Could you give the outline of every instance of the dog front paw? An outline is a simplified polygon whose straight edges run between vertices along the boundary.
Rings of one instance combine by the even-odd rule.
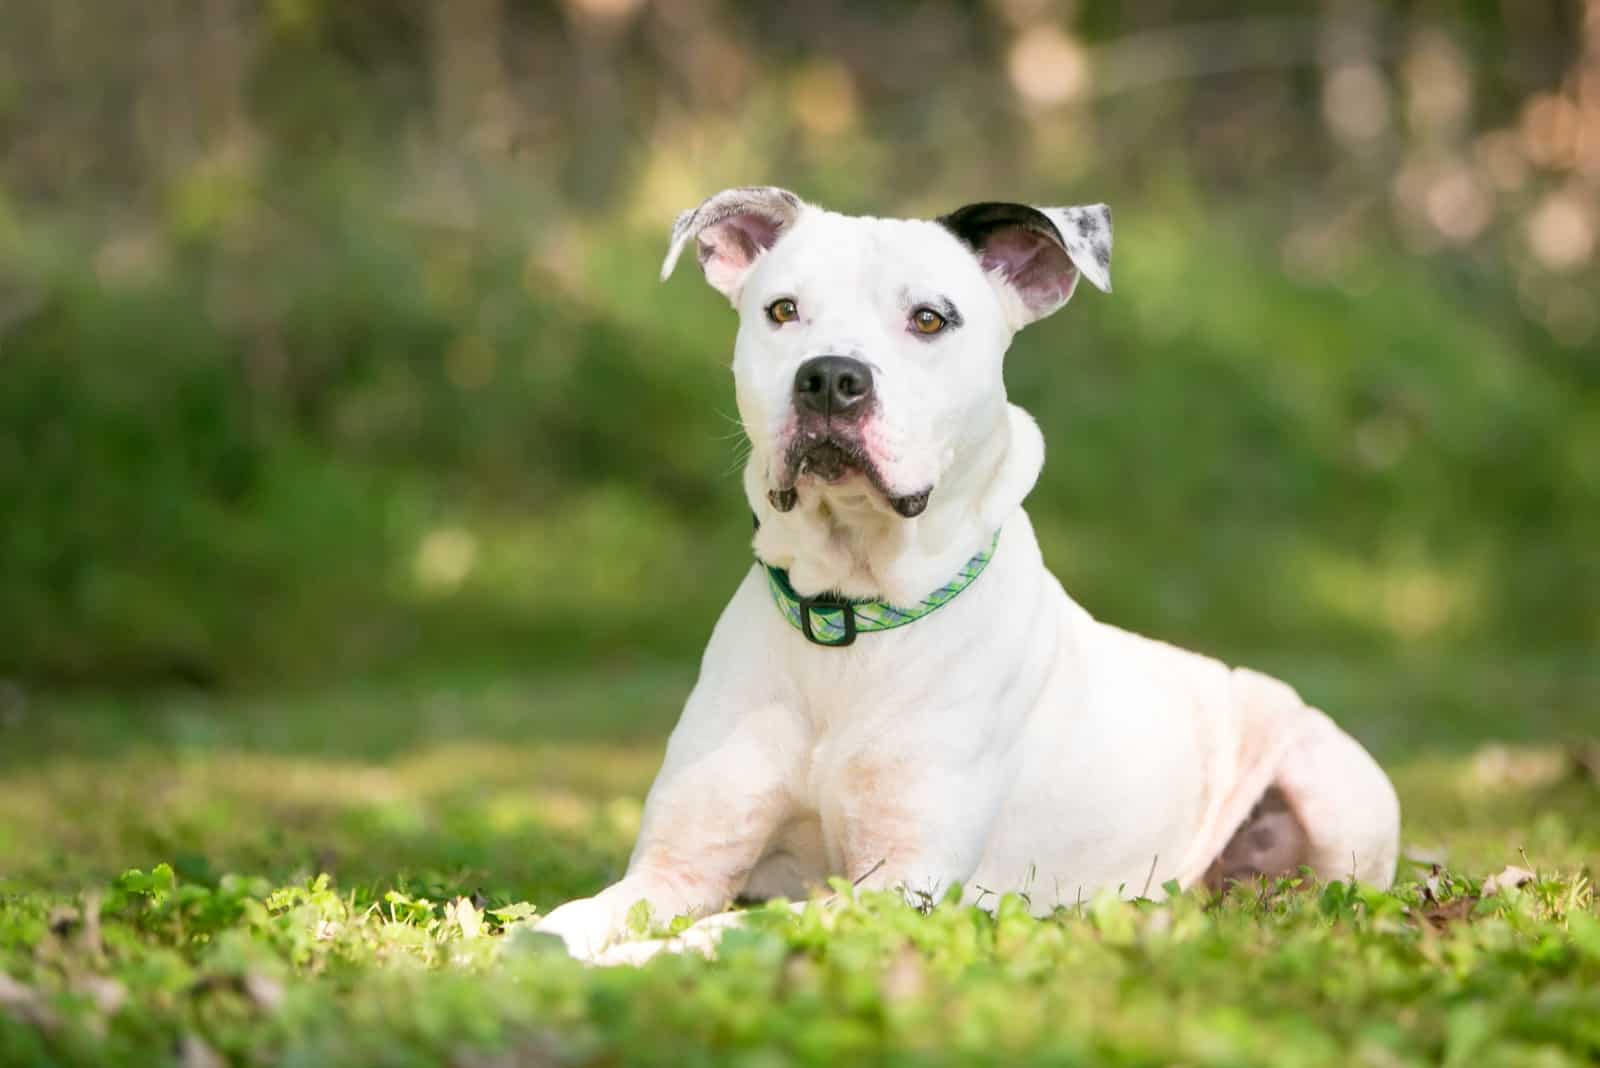
[[[620,934],[618,921],[611,903],[600,896],[576,900],[562,905],[538,922],[534,929],[542,933],[553,934],[562,940],[569,954],[577,960],[595,963]]]

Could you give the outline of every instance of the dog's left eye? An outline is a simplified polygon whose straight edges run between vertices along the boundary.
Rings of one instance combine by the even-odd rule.
[[[910,319],[911,326],[918,333],[924,335],[934,335],[947,328],[948,320],[938,312],[929,307],[919,307],[912,312]]]

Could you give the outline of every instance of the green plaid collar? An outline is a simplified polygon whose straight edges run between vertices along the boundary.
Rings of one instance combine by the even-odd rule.
[[[830,647],[842,647],[852,644],[858,634],[895,629],[921,619],[951,601],[975,581],[987,566],[997,546],[999,535],[997,530],[991,543],[970,559],[950,581],[913,607],[901,609],[880,600],[852,600],[829,594],[803,598],[792,587],[786,570],[764,564],[774,601],[784,617],[812,643]]]

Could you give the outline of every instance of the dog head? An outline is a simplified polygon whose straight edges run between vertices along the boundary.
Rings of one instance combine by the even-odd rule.
[[[740,417],[752,447],[744,483],[762,525],[756,550],[767,563],[787,567],[802,594],[829,590],[911,604],[948,579],[938,569],[957,567],[1017,507],[1037,476],[1043,448],[1031,419],[1007,403],[1002,374],[1003,356],[1016,330],[1063,307],[1082,277],[1108,292],[1112,225],[1105,205],[1046,209],[1007,203],[974,203],[932,221],[851,217],[819,209],[778,188],[727,189],[677,218],[661,275],[665,279],[691,242],[709,283],[728,297],[740,316],[733,363]]]

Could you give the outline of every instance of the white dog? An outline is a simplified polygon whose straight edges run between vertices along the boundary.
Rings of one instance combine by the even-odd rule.
[[[662,278],[692,242],[709,283],[729,297],[740,317],[733,364],[739,409],[752,449],[743,484],[756,518],[755,563],[716,625],[694,688],[649,795],[626,877],[593,897],[562,905],[539,924],[584,959],[602,959],[642,900],[657,919],[714,914],[737,898],[804,897],[832,875],[927,902],[958,883],[972,902],[1016,891],[1041,915],[1109,888],[1131,895],[1307,866],[1321,875],[1388,885],[1396,866],[1399,808],[1391,783],[1361,746],[1283,683],[1096,622],[1045,568],[1022,502],[1039,474],[1045,449],[1036,423],[1005,397],[1002,360],[1015,331],[1065,305],[1081,276],[1108,292],[1112,224],[1106,206],[1047,208],[981,202],[933,221],[849,217],[819,209],[776,187],[722,192],[676,220]]]

